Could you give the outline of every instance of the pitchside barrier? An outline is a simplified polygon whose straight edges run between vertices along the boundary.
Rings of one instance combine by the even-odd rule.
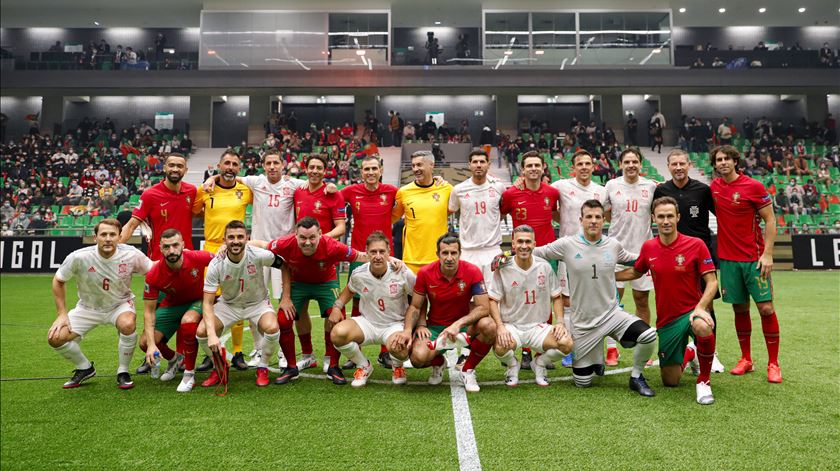
[[[795,235],[792,237],[793,259],[794,269],[814,269],[818,270],[835,269],[840,269],[840,234],[824,234],[822,235]]]

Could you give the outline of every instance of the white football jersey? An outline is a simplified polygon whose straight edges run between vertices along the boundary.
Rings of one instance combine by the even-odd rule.
[[[581,234],[573,236],[566,236],[544,246],[538,247],[534,250],[534,255],[551,260],[561,260],[565,262],[570,285],[571,306],[573,310],[571,318],[572,324],[579,329],[588,329],[598,325],[618,307],[617,292],[615,277],[616,264],[620,263],[630,266],[636,259],[638,254],[627,252],[616,239],[604,236],[597,242],[589,242]]]
[[[410,270],[403,268],[399,273],[395,273],[389,265],[385,274],[379,279],[370,272],[370,264],[366,263],[353,270],[347,285],[352,293],[359,295],[361,301],[359,310],[362,316],[376,326],[385,327],[405,320],[405,313],[408,306],[408,296],[413,293],[416,277]]]
[[[56,278],[65,283],[75,276],[77,280],[78,304],[87,309],[98,311],[111,311],[121,304],[134,299],[134,295],[131,290],[131,279],[133,272],[144,275],[153,267],[153,262],[139,250],[130,245],[118,244],[115,253],[109,258],[104,258],[99,254],[97,246],[91,246],[76,250],[68,255],[56,272]]]
[[[250,188],[253,194],[252,239],[267,241],[273,240],[291,234],[294,230],[295,219],[294,208],[294,194],[296,189],[306,185],[305,181],[293,178],[282,179],[275,184],[271,184],[265,175],[244,176],[243,183]]]
[[[455,185],[449,199],[449,211],[460,211],[459,220],[459,233],[462,249],[480,249],[500,246],[502,241],[500,218],[501,197],[506,188],[501,182],[487,180],[483,185],[478,185],[470,178],[460,183]]]
[[[603,186],[591,181],[588,186],[583,186],[579,184],[575,178],[557,180],[551,185],[560,192],[560,213],[561,217],[560,224],[560,236],[576,235],[581,230],[580,220],[581,214],[580,210],[584,202],[590,199],[594,199],[598,200],[603,204],[606,199],[606,192]]]
[[[495,271],[487,294],[493,299],[499,302],[500,314],[503,322],[512,324],[522,329],[530,329],[540,323],[546,323],[550,317],[552,304],[552,299],[561,296],[561,289],[557,278],[550,264],[542,258],[534,257],[531,267],[527,270],[523,270],[513,261]]]
[[[268,295],[263,274],[263,268],[272,266],[275,257],[272,252],[257,247],[247,246],[242,260],[236,264],[227,257],[221,258],[216,257],[210,262],[205,276],[204,291],[208,293],[216,292],[221,286],[221,299],[230,306],[243,308],[267,301]]]
[[[636,252],[640,251],[643,243],[652,237],[650,209],[653,199],[656,183],[640,176],[636,183],[627,183],[622,176],[609,181],[605,186],[607,197],[605,204],[606,209],[611,211],[611,220],[608,235],[615,238],[628,250]]]

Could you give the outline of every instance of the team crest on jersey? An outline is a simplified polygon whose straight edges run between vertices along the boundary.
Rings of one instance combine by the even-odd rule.
[[[732,196],[732,203],[735,204],[739,204],[740,194],[739,192],[735,192]]]
[[[694,205],[695,206],[691,206],[689,210],[689,213],[692,218],[697,218],[699,215],[700,210],[698,206]]]
[[[235,193],[236,197],[241,200],[244,194],[243,193],[241,190],[237,190]]]
[[[459,293],[463,293],[464,292],[466,287],[466,283],[462,280],[459,280],[458,285]]]
[[[191,197],[189,196],[186,197],[186,202],[188,206],[191,205]]]
[[[321,207],[322,207],[322,203],[320,201],[316,201],[314,205],[315,209],[315,211],[320,211]]]
[[[193,268],[190,272],[191,277],[193,278],[197,278],[198,274],[198,270],[195,268]]]
[[[678,254],[675,258],[677,265],[675,268],[676,271],[684,271],[687,269],[684,265],[686,259],[684,255],[682,254]]]
[[[120,263],[118,266],[118,274],[121,275],[125,275],[128,271],[128,264],[124,263]]]
[[[537,286],[541,288],[545,286],[545,274],[541,272],[538,274],[537,281]]]
[[[436,192],[432,194],[433,199],[437,202],[441,201],[440,200],[440,195]]]
[[[488,190],[488,194],[490,198],[495,198],[497,195],[496,191],[493,187]]]
[[[646,198],[647,196],[648,198],[649,194],[648,190],[644,189],[641,192],[642,196]]]
[[[319,270],[324,270],[326,265],[325,262],[321,261],[318,263]]]
[[[399,287],[397,283],[391,283],[389,286],[389,291],[392,296],[393,296],[397,295],[399,291]]]
[[[282,194],[284,197],[288,197],[292,195],[291,193],[291,189],[288,187],[284,187],[282,190]]]
[[[255,265],[250,264],[247,266],[247,270],[249,274],[250,275],[255,275],[257,270],[256,269]]]
[[[545,206],[548,207],[550,206],[550,199],[547,197],[545,197],[544,200]]]
[[[385,205],[387,202],[387,195],[385,194],[381,194],[380,197],[380,205]]]

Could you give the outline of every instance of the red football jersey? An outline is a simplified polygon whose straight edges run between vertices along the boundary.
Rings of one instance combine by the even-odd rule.
[[[425,295],[429,302],[429,311],[427,318],[427,325],[448,326],[470,313],[470,299],[476,295],[486,294],[483,275],[480,269],[471,263],[461,260],[455,276],[450,280],[443,276],[440,262],[436,261],[425,266],[418,271],[414,291],[421,295]]]
[[[702,296],[701,281],[705,273],[716,272],[709,250],[701,239],[680,234],[671,245],[663,245],[659,236],[645,241],[633,269],[640,273],[645,273],[649,270],[653,279],[656,294],[656,327],[661,328],[680,316],[694,310]]]
[[[536,245],[541,246],[553,242],[556,238],[552,222],[552,212],[557,210],[560,197],[559,191],[546,183],[542,183],[538,191],[534,191],[524,188],[520,190],[514,186],[507,189],[502,195],[501,210],[503,214],[511,214],[514,228],[524,224],[531,226],[535,232]]]
[[[717,249],[719,258],[724,260],[742,262],[757,261],[764,250],[764,242],[762,230],[759,224],[761,220],[758,210],[773,203],[763,183],[742,174],[731,183],[727,183],[721,178],[714,179],[710,185],[715,206],[715,211],[718,221]]]
[[[325,194],[326,185],[323,185],[313,192],[306,188],[298,188],[294,194],[296,221],[308,216],[314,217],[318,221],[323,233],[331,231],[334,227],[334,219],[344,218],[346,215],[346,210],[344,198],[339,193]]]
[[[160,292],[164,292],[165,296],[160,303],[160,307],[176,306],[194,302],[203,299],[204,271],[214,257],[212,253],[204,251],[184,250],[183,255],[183,264],[179,270],[171,270],[164,260],[157,261],[146,275],[144,294],[144,299],[157,300]]]
[[[355,184],[346,187],[340,192],[345,201],[349,204],[353,215],[353,227],[351,241],[351,246],[357,250],[364,251],[366,247],[365,243],[368,236],[375,231],[382,231],[388,239],[393,255],[393,247],[391,213],[395,202],[395,198],[398,187],[381,183],[375,192],[368,190],[364,184]]]
[[[196,187],[188,183],[181,181],[180,192],[172,192],[163,181],[142,192],[138,207],[134,209],[132,216],[148,223],[152,229],[152,237],[149,243],[149,258],[156,261],[162,258],[159,245],[160,236],[166,229],[173,228],[179,230],[182,234],[186,249],[193,249],[192,238],[192,213],[191,208],[196,196]]]
[[[305,256],[299,248],[295,234],[270,241],[267,249],[284,258],[286,266],[291,270],[292,281],[312,284],[323,283],[337,279],[336,264],[346,261],[350,262],[354,260],[358,254],[356,250],[341,243],[330,237],[321,237],[315,253],[311,256]]]

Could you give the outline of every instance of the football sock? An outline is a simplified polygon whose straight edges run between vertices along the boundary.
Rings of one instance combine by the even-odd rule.
[[[307,333],[303,334],[299,333],[298,336],[301,346],[302,351],[301,353],[305,355],[313,353],[313,346],[311,337],[311,333]]]
[[[185,349],[184,340],[183,334],[181,332],[180,327],[178,331],[177,330],[175,336],[176,348],[175,350],[179,353],[184,354]]]
[[[244,331],[244,321],[238,321],[230,327],[231,339],[232,345],[232,349],[234,354],[242,352],[243,337]]]
[[[692,347],[690,343],[685,349],[684,356],[681,368],[684,371],[687,365],[696,358],[697,351],[696,350],[696,346]]]
[[[431,361],[430,365],[433,366],[444,366],[445,364],[445,359],[442,355],[438,355]]]
[[[213,354],[208,344],[208,337],[196,337],[198,345],[199,345],[204,354],[208,357],[212,358]]]
[[[342,354],[353,362],[358,367],[360,367],[369,364],[368,360],[362,352],[357,342],[351,342],[341,347],[336,346],[335,348]]]
[[[336,367],[338,364],[340,353],[333,344],[331,340],[330,332],[324,332],[325,346],[325,356],[329,357],[329,367]]]
[[[262,349],[263,339],[263,335],[259,331],[258,326],[254,321],[249,321],[249,326],[253,341],[253,347],[256,351]]]
[[[778,365],[779,337],[779,326],[777,316],[774,311],[771,315],[765,316],[760,316],[762,324],[762,328],[768,352],[768,363]]]
[[[176,353],[169,347],[167,343],[162,340],[156,343],[157,348],[160,352],[162,358],[168,361],[173,359]]]
[[[129,368],[137,343],[137,333],[135,332],[129,335],[124,335],[120,333],[119,337],[118,346],[119,358],[118,373],[128,372]]]
[[[261,335],[263,342],[262,349],[262,354],[258,363],[258,367],[262,368],[268,366],[268,362],[276,355],[277,348],[279,347],[279,341],[280,333],[279,331],[272,334]]]
[[[196,331],[199,324],[194,322],[182,324],[179,328],[178,336],[182,339],[184,359],[184,366],[185,370],[194,370],[197,356],[198,345],[196,339]]]
[[[637,343],[633,350],[634,350],[633,357],[633,364],[631,373],[631,377],[636,378],[640,376],[644,370],[647,362],[651,357],[656,347],[656,342],[650,342],[648,343]]]
[[[282,310],[278,310],[278,322],[280,326],[280,338],[279,343],[287,362],[288,367],[292,368],[296,368],[296,359],[294,343],[295,339],[293,328],[294,320],[286,319],[285,312]]]
[[[697,383],[710,381],[711,368],[714,357],[716,339],[714,332],[708,336],[702,337],[696,337],[695,342],[696,340],[697,355],[700,367],[700,373],[697,379]]]
[[[556,362],[561,360],[565,356],[560,350],[556,349],[549,349],[542,354],[541,357],[551,362]]]
[[[739,344],[740,344],[741,353],[742,358],[749,360],[751,360],[751,349],[750,345],[751,327],[751,320],[749,310],[742,312],[735,312],[735,326]]]
[[[463,365],[462,371],[474,370],[483,358],[485,357],[492,347],[492,344],[484,343],[476,338],[475,337],[471,343],[471,350],[469,355]]]
[[[61,356],[73,364],[76,369],[87,369],[91,367],[91,363],[81,351],[79,343],[75,340],[72,340],[59,347],[53,349]]]
[[[394,354],[389,354],[392,366],[392,368],[402,367],[404,364],[404,360],[399,359],[394,356],[392,355]]]
[[[516,361],[514,351],[509,349],[503,356],[496,355],[502,364],[509,367]]]
[[[380,353],[388,353],[388,350],[386,346],[385,345],[381,345],[380,348]]]
[[[607,348],[617,348],[617,341],[613,338],[608,336],[606,340]]]

